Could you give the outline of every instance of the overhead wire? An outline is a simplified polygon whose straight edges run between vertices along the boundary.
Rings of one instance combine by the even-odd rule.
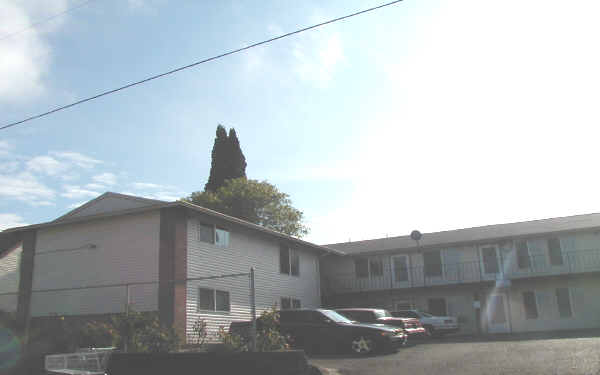
[[[284,38],[336,22],[370,12],[399,3],[404,0],[395,0],[386,3],[322,22],[258,42],[198,61],[158,74],[109,90],[97,94],[74,102],[66,105],[60,106],[39,114],[28,117],[24,119],[1,126],[0,130],[4,130],[24,123],[30,121],[79,105],[92,100],[118,92],[159,78],[209,62],[215,60]]]

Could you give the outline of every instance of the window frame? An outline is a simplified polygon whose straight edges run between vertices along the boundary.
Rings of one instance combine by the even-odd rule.
[[[393,280],[395,283],[408,282],[410,277],[409,276],[409,265],[408,267],[409,259],[409,254],[398,254],[390,257],[392,271],[393,273]],[[395,263],[396,259],[404,259],[404,266],[397,269]],[[404,278],[398,280],[399,276],[407,276]]]
[[[443,278],[444,276],[444,265],[443,261],[442,252],[441,250],[432,250],[430,251],[424,251],[422,256],[423,260],[423,273],[424,277],[433,278]],[[426,254],[435,254],[433,253],[437,253],[439,257],[440,261],[439,262],[439,274],[437,273],[433,274],[429,274],[428,271],[431,271],[431,267],[436,266],[437,268],[437,264],[432,265],[428,265],[426,261]]]
[[[196,312],[200,312],[219,313],[223,314],[226,313],[231,313],[231,292],[214,288],[204,287],[198,287],[197,300],[197,307]],[[202,300],[200,295],[202,290],[208,291],[212,291],[212,309],[205,309],[201,308],[201,302]],[[217,292],[223,293],[227,293],[228,310],[217,310]]]
[[[526,269],[531,269],[532,262],[531,257],[528,241],[526,239],[524,240],[516,240],[514,244],[517,263],[517,267],[521,270]],[[526,266],[521,264],[521,259],[523,258],[519,253],[519,246],[518,248],[519,243],[524,243],[527,254],[525,259],[527,259],[526,264],[527,262]]]
[[[294,248],[288,245],[280,244],[279,251],[279,270],[280,274],[284,274],[289,276],[300,277],[301,275],[301,268],[300,253],[297,248]],[[285,271],[283,268],[282,257],[282,252],[287,252],[287,268]],[[297,270],[294,266],[294,260],[297,259]],[[297,273],[292,272],[296,270]]]
[[[546,239],[546,243],[548,254],[549,262],[551,266],[558,266],[556,267],[564,266],[565,262],[564,263],[564,258],[562,250],[562,245],[559,237],[551,237]],[[550,242],[552,241],[555,240],[558,245],[558,254],[560,257],[560,263],[555,263],[552,261],[557,259],[559,259],[555,257],[557,254],[552,255],[553,253],[551,249]]]
[[[215,225],[206,223],[207,222],[198,221],[198,227],[197,232],[198,240],[199,242],[208,243],[210,244],[215,245],[216,239],[216,234]],[[202,232],[202,227],[210,227],[212,232],[212,242],[204,241],[201,234]]]
[[[230,244],[230,240],[231,234],[230,230],[222,226],[215,225],[214,228],[214,242],[215,246],[223,247],[224,248],[228,248]],[[222,231],[227,233],[227,242],[224,244],[220,244],[217,240],[217,231]]]
[[[571,288],[567,287],[558,287],[560,288],[555,288],[555,294],[558,312],[559,314],[559,318],[564,319],[572,318],[574,316],[573,305],[572,301]],[[566,294],[568,298],[569,315],[564,315],[564,317],[561,313],[561,309],[559,299],[559,290],[561,290],[562,289],[567,291],[567,293]]]
[[[286,310],[301,309],[301,300],[298,298],[296,298],[288,296],[285,296],[280,298],[280,306],[281,310]],[[284,309],[284,300],[287,300],[288,307]]]
[[[360,279],[366,279],[379,278],[384,277],[385,271],[384,258],[380,257],[372,256],[374,257],[358,257],[354,258],[354,265],[355,271],[354,269],[355,278]],[[366,262],[366,275],[359,276],[357,270],[357,261],[362,261]],[[373,262],[377,262],[381,264],[381,274],[374,274],[372,270],[371,263]]]
[[[522,294],[523,304],[524,315],[526,320],[531,320],[538,319],[540,315],[539,312],[539,308],[537,298],[537,296],[534,290],[527,290],[520,293]],[[528,314],[527,304],[526,301],[526,296],[525,298],[526,293],[531,293],[531,294],[533,298],[533,306],[535,309],[535,316],[532,316]]]

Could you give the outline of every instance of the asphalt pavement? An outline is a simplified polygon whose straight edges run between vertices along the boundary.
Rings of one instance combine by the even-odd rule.
[[[483,338],[441,338],[400,349],[397,353],[377,355],[365,358],[354,358],[348,355],[314,356],[308,360],[322,370],[323,374],[336,375],[355,375],[359,374],[380,375],[421,375],[442,375],[460,374],[464,375],[497,374],[518,374],[522,375],[531,374],[560,375],[565,374],[600,375],[600,336],[593,334],[577,335],[568,334],[564,337],[546,334],[536,335],[503,336]]]

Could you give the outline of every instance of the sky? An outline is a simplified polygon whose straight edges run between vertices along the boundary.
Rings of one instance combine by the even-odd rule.
[[[268,181],[290,195],[294,206],[303,211],[310,233],[305,239],[320,244],[405,235],[416,229],[425,232],[594,212],[600,212],[598,160],[600,113],[600,50],[598,46],[600,4],[596,1],[556,1],[406,0],[402,3],[239,53],[0,132],[0,229],[52,220],[107,190],[172,201],[203,189],[209,174],[211,150],[217,124],[235,128],[247,161],[247,177]],[[88,2],[64,0],[0,0],[0,126],[103,91],[264,39],[382,3],[370,0],[294,1],[239,1],[93,0]],[[27,26],[74,7],[78,8],[32,27]]]

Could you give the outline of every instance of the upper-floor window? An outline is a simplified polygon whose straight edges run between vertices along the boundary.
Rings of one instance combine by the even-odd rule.
[[[526,240],[520,240],[515,243],[517,260],[518,267],[522,269],[527,268],[529,268],[531,264],[530,259],[527,242]]]
[[[286,274],[294,276],[299,276],[300,272],[300,266],[299,255],[297,250],[292,249],[284,245],[280,245],[280,273]]]
[[[484,271],[486,274],[499,273],[499,268],[496,247],[494,246],[485,246],[481,248]]]
[[[424,272],[425,276],[429,277],[433,277],[442,276],[442,266],[441,253],[438,249],[438,251],[429,251],[423,253],[424,267]]]
[[[225,247],[229,246],[229,238],[230,236],[229,231],[223,228],[216,227],[215,236],[215,244],[219,246]]]
[[[559,266],[564,264],[561,247],[560,240],[557,238],[549,238],[547,241],[548,250],[550,262],[551,265]]]
[[[212,244],[223,247],[229,246],[229,239],[230,235],[228,230],[211,224],[200,223],[198,230],[198,236],[200,241]]]
[[[523,297],[523,302],[525,313],[525,319],[538,319],[538,312],[535,294],[533,291],[526,291],[522,293]]]
[[[383,260],[380,258],[357,258],[354,260],[355,264],[355,274],[357,278],[378,277],[383,276]]]
[[[214,232],[214,226],[212,225],[200,223],[199,226],[198,232],[199,238],[200,241],[208,243],[214,244],[215,239]]]

